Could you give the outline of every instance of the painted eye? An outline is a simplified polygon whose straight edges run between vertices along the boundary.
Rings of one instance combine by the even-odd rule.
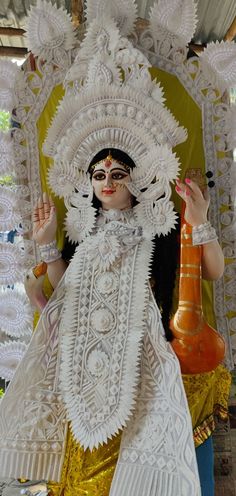
[[[105,178],[105,174],[100,172],[98,173],[93,173],[95,174],[91,177],[94,179],[98,181],[104,180]]]
[[[116,180],[120,180],[126,177],[127,175],[127,174],[120,172],[115,172],[113,173],[112,174],[112,179]]]

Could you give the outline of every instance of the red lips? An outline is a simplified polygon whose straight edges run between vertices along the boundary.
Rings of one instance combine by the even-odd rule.
[[[115,191],[116,190],[108,189],[103,189],[102,192],[103,194],[110,195],[114,193]]]

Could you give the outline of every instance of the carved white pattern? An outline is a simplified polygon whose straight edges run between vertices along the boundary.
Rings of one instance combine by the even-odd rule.
[[[143,234],[148,237],[157,235],[160,236],[161,234],[166,235],[171,231],[177,222],[177,215],[174,206],[173,202],[168,201],[168,203],[161,198],[157,201],[152,202],[144,200],[143,202],[142,199],[138,205],[134,207],[134,211],[137,221],[139,225],[143,226]]]
[[[109,17],[114,19],[122,35],[127,36],[133,31],[134,25],[137,15],[137,6],[134,0],[121,0],[118,2],[112,2],[109,0],[87,0],[86,3],[85,13],[88,24],[90,24],[94,18],[101,19],[104,15],[108,15]]]
[[[7,111],[11,111],[15,105],[16,99],[14,88],[15,84],[15,80],[19,71],[18,65],[10,61],[1,59],[0,62],[0,108]]]
[[[95,282],[95,286],[98,290],[100,293],[104,295],[109,294],[117,290],[119,285],[119,281],[117,276],[112,272],[107,271],[103,274],[100,274],[96,277]]]
[[[106,308],[102,308],[104,307],[102,305],[101,307],[96,309],[91,313],[91,317],[90,320],[91,326],[95,331],[105,333],[109,332],[114,326],[115,321],[114,316],[114,315],[111,311]]]
[[[7,381],[11,381],[14,375],[16,369],[23,357],[26,351],[27,347],[25,343],[17,341],[10,341],[8,342],[0,343],[0,377]]]
[[[0,131],[0,171],[1,175],[3,175],[11,173],[15,165],[13,152],[12,141],[11,137],[10,132],[6,132]]]
[[[15,479],[22,471],[22,464],[25,465],[26,477],[32,480],[41,480],[43,476],[47,480],[59,480],[59,475],[63,462],[63,453],[65,448],[67,425],[65,418],[65,412],[58,389],[57,361],[58,357],[58,327],[64,294],[64,288],[57,287],[40,321],[40,331],[33,334],[32,343],[28,348],[24,360],[20,362],[17,372],[2,400],[0,414],[0,442],[1,474],[7,474]],[[37,370],[35,377],[30,373]],[[43,425],[40,421],[42,413]],[[49,453],[50,461],[46,458]],[[14,411],[14,420],[11,416]],[[31,463],[34,458],[35,463]]]
[[[12,337],[18,338],[25,335],[30,335],[32,331],[32,323],[33,315],[31,307],[28,299],[25,294],[21,293],[16,290],[6,289],[0,293],[0,313],[1,317],[0,328],[8,335]]]
[[[52,189],[57,195],[57,196],[61,198],[69,196],[74,192],[75,188],[77,188],[82,184],[81,177],[81,173],[79,173],[78,169],[68,164],[58,161],[54,166],[49,169],[48,174],[48,180],[49,184]],[[89,194],[88,193],[85,189],[85,193]]]
[[[125,449],[121,448],[121,456],[128,470],[132,467],[132,480],[136,486],[135,472],[142,475],[142,483],[137,492],[130,493],[141,496],[144,482],[147,496],[153,495],[146,483],[146,476],[150,474],[154,495],[164,478],[168,489],[164,495],[181,494],[191,494],[199,496],[200,492],[190,418],[177,359],[164,339],[159,337],[163,332],[156,303],[149,304],[150,294],[146,281],[151,252],[151,244],[139,243],[129,250],[111,269],[120,280],[122,290],[103,296],[93,284],[94,267],[86,256],[86,241],[79,248],[84,257],[78,257],[73,282],[77,284],[82,276],[83,283],[80,287],[79,307],[72,302],[69,322],[79,323],[74,347],[72,343],[76,333],[72,336],[69,327],[64,326],[70,290],[67,284],[72,282],[72,274],[65,275],[42,314],[38,328],[11,384],[3,399],[0,414],[0,463],[2,476],[20,477],[23,467],[26,478],[60,481],[66,436],[65,410],[61,403],[65,400],[67,407],[67,416],[70,416],[70,408],[67,402],[68,394],[77,404],[77,414],[85,425],[94,426],[90,429],[91,445],[97,445],[95,426],[104,424],[104,419],[111,417],[119,396],[119,389],[128,392],[124,397],[119,416],[125,415],[124,407],[134,411],[137,387],[141,372],[137,362],[137,356],[142,356],[142,376],[141,391],[145,396],[144,404],[140,396],[134,417],[134,426],[124,439]],[[116,299],[119,298],[117,317],[119,324],[117,339],[112,341],[112,329],[106,338],[95,335],[93,330],[86,341],[87,328],[86,323],[91,310],[101,304],[110,309],[117,308]],[[142,438],[137,436],[137,422],[142,429],[145,425],[139,423],[139,412],[146,415],[147,427],[150,423],[154,407],[157,423],[152,437],[148,428],[143,428]],[[128,307],[130,331],[130,346],[124,348],[124,335],[126,331]],[[126,482],[123,489],[119,484],[118,489],[112,487],[111,496],[123,496]],[[84,381],[83,402],[78,394],[79,377]],[[63,357],[66,351],[70,363],[72,356],[75,368],[67,367]],[[84,372],[79,367],[79,356],[84,354]],[[120,421],[111,423],[113,432],[118,430]],[[90,307],[87,297],[89,287],[93,296]],[[59,380],[67,387],[59,395]],[[113,373],[109,373],[109,386],[106,380],[108,367],[112,367]],[[109,387],[108,402],[104,402],[106,391],[105,385]],[[127,368],[121,366],[121,355],[127,363]],[[165,391],[169,402],[164,402]],[[96,409],[91,411],[91,400]],[[85,435],[80,425],[80,435]],[[62,355],[58,353],[59,342]],[[119,376],[122,370],[124,380]],[[143,347],[141,340],[145,334]],[[134,255],[138,248],[140,254]],[[130,283],[134,287],[129,291]],[[67,388],[70,383],[73,389]],[[113,345],[113,353],[109,352]],[[87,396],[88,404],[84,402]]]
[[[211,82],[212,86],[220,89],[222,93],[227,89],[230,90],[230,88],[234,87],[236,83],[236,47],[234,42],[227,41],[223,41],[219,42],[218,41],[209,43],[202,53],[200,53],[200,58],[202,66],[203,71],[209,81]]]
[[[20,221],[19,210],[18,212],[16,200],[14,192],[10,189],[5,187],[0,187],[0,229],[2,232],[7,231],[14,230]]]
[[[50,2],[43,0],[37,0],[36,6],[31,6],[27,20],[27,47],[37,56],[42,57],[48,61],[54,59],[60,64],[60,54],[63,59],[63,55],[75,46],[76,39],[71,20],[71,18],[63,8],[57,9],[57,7]]]
[[[20,228],[19,226],[24,216],[24,214],[29,215],[30,211],[30,204],[21,198],[21,194],[19,189],[12,187],[8,187],[0,186],[0,230],[3,232],[17,229],[22,231],[22,225]]]
[[[22,282],[25,272],[29,266],[33,261],[31,257],[17,245],[13,244],[9,242],[8,243],[0,242],[0,284],[3,285],[13,284],[17,282]]]
[[[150,289],[150,297],[148,307],[148,321],[147,332],[144,337],[141,361],[141,371],[137,405],[134,414],[123,432],[119,457],[111,487],[110,496],[141,496],[145,495],[152,496],[159,494],[165,496],[173,496],[173,494],[184,496],[192,495],[197,496],[201,494],[197,473],[197,468],[193,445],[193,440],[190,434],[192,428],[191,423],[185,415],[187,405],[182,383],[179,379],[179,365],[176,361],[173,351],[162,335],[163,331],[160,320],[160,316],[153,296]],[[142,474],[142,483],[140,483],[140,474]]]
[[[62,82],[71,57],[70,51],[60,59],[65,62],[59,68],[54,59],[49,63],[41,64],[39,60],[36,63],[39,75],[24,66],[24,78],[21,77],[17,85],[17,106],[16,104],[14,119],[21,128],[14,128],[12,132],[14,163],[14,168],[13,173],[16,178],[18,183],[27,181],[29,188],[29,197],[26,199],[30,201],[30,209],[26,211],[22,212],[21,232],[27,232],[32,228],[31,221],[31,216],[28,211],[32,211],[41,193],[41,183],[39,171],[39,157],[38,140],[36,123],[53,88]],[[34,243],[31,244],[31,253],[34,257],[32,264],[40,262],[40,255],[38,250]],[[27,87],[31,95],[28,99],[28,106],[24,108],[25,98],[25,90]],[[22,91],[19,86],[22,85]]]
[[[108,356],[105,352],[100,350],[94,349],[88,356],[87,363],[87,367],[91,374],[95,376],[101,380],[101,377],[108,376],[109,370],[109,360]]]
[[[134,231],[133,227],[119,221],[110,220],[79,247],[67,271],[65,282],[68,289],[65,296],[64,309],[60,326],[62,338],[62,355],[61,382],[62,392],[74,435],[86,449],[107,441],[108,437],[124,426],[132,411],[135,395],[137,367],[141,338],[143,334],[142,317],[146,291],[146,280],[151,252],[151,242],[143,240],[140,235],[132,238],[132,245],[128,235]],[[92,282],[107,274],[106,270],[119,280],[116,290],[108,293],[100,293],[98,284],[93,287]],[[92,255],[91,245],[96,253],[100,245],[101,235],[108,250],[102,250],[102,260],[96,264]],[[90,372],[95,375],[95,362],[99,371],[97,384],[87,373],[86,363]],[[118,363],[125,363],[119,373]],[[76,285],[80,291],[69,290]],[[81,376],[76,371],[85,369]],[[117,251],[110,245],[116,243]],[[128,383],[125,379],[126,373],[129,378]],[[103,354],[108,355],[109,361]]]
[[[65,222],[65,230],[68,237],[72,242],[77,243],[83,241],[84,238],[90,234],[95,224],[96,210],[92,207],[91,203],[91,199],[87,198],[80,197],[80,202],[79,206],[73,207],[69,207],[66,215]]]
[[[217,141],[216,145],[218,150],[224,151],[228,151],[233,150],[236,146],[236,105],[229,106],[222,103],[219,103],[214,109],[214,117],[215,115],[214,123],[214,130],[217,137]]]
[[[185,47],[192,39],[195,31],[197,22],[196,9],[196,3],[192,0],[175,0],[171,1],[161,0],[157,0],[154,4],[150,11],[149,17],[150,21],[150,27],[153,37],[157,40],[163,41],[177,47]]]

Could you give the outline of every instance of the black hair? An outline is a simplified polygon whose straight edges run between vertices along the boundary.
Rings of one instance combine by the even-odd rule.
[[[154,250],[151,269],[151,282],[153,293],[161,313],[163,326],[165,331],[166,339],[171,342],[172,338],[172,333],[169,327],[169,322],[171,314],[172,308],[173,293],[175,284],[176,271],[178,256],[178,234],[179,228],[175,229],[172,229],[168,235],[155,236],[154,243]],[[120,150],[112,148],[110,149],[104,149],[97,154],[96,155],[91,162],[89,167],[104,159],[110,154],[111,154],[113,158],[122,162],[129,166],[132,169],[135,165],[132,159],[127,154]],[[69,242],[69,241],[66,237],[64,248],[62,252],[62,256],[65,260],[69,261],[72,257],[75,251],[76,245]],[[94,195],[92,203],[94,208],[98,211],[101,206],[100,202]]]
[[[152,274],[151,283],[153,278],[154,284],[152,286],[153,293],[162,316],[162,321],[165,332],[166,338],[170,342],[173,338],[172,332],[169,326],[173,305],[173,296],[175,284],[177,267],[179,255],[179,222],[176,229],[172,229],[168,235],[164,236],[156,236],[154,240],[155,245],[151,269],[152,269],[151,274]]]
[[[98,162],[104,159],[109,155],[110,155],[116,160],[121,162],[125,164],[131,169],[135,168],[135,164],[131,157],[121,150],[114,148],[106,148],[97,153],[92,160],[89,166],[88,170],[90,171],[91,166],[95,165]]]

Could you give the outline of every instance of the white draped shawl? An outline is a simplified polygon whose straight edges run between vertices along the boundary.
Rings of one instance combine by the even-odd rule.
[[[139,231],[133,224],[114,221],[102,226],[79,247],[66,273],[44,310],[26,353],[1,403],[0,414],[0,477],[21,477],[59,481],[66,447],[67,426],[69,421],[76,440],[91,449],[105,442],[122,428],[123,432],[120,453],[110,492],[111,496],[190,496],[200,496],[200,488],[192,432],[192,427],[178,362],[169,344],[164,340],[160,314],[148,283],[150,261],[152,250],[151,241],[143,239]]]

